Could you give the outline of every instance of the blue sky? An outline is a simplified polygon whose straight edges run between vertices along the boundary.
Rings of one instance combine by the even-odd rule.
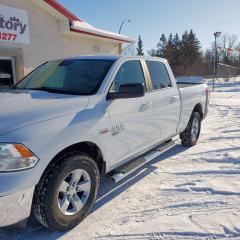
[[[57,0],[72,12],[84,20],[96,27],[111,31],[118,32],[119,26],[122,20],[126,18],[132,19],[132,23],[127,23],[123,26],[122,33],[136,39],[140,33],[142,37],[145,51],[155,47],[161,34],[164,33],[168,35],[170,32],[182,34],[186,30],[193,29],[197,35],[202,44],[202,48],[205,49],[210,46],[214,38],[213,31],[220,31],[232,34],[237,34],[240,42],[240,0]]]

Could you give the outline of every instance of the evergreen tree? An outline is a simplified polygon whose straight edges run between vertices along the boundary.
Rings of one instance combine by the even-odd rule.
[[[201,48],[200,43],[196,36],[197,35],[193,33],[193,30],[190,30],[187,41],[188,49],[188,63],[191,64],[196,63],[201,61]]]
[[[174,56],[171,58],[173,58],[172,61],[174,65],[178,65],[180,63],[180,59],[182,43],[180,39],[178,34],[176,33],[173,39],[174,51],[175,49]]]
[[[138,39],[137,50],[136,48],[137,52],[137,55],[143,56],[144,55],[143,50],[143,42],[140,35],[139,35]]]
[[[149,51],[148,49],[148,54],[153,57],[157,56],[156,50],[154,49],[150,49]]]
[[[164,34],[163,33],[157,45],[156,56],[159,57],[163,57],[165,56],[165,52],[167,43],[167,40]]]
[[[186,30],[182,36],[181,44],[182,42],[182,44],[180,56],[180,61],[181,63],[184,67],[185,69],[188,64],[188,38],[189,36],[187,31]]]
[[[186,30],[182,36],[182,42],[187,42],[188,37],[189,35],[187,31]]]
[[[176,48],[181,45],[181,41],[180,41],[178,33],[176,33],[173,39],[173,42]]]
[[[166,58],[167,60],[170,56],[170,46],[169,42],[172,40],[169,39],[170,35],[168,38],[168,39],[164,36],[166,35],[162,35],[158,44],[159,57]]]
[[[167,44],[167,40],[164,34],[162,34],[160,38],[158,43],[157,44],[156,49],[150,49],[148,52],[148,53],[150,56],[159,57],[164,57],[165,53],[165,49]]]
[[[162,34],[160,39],[157,45],[156,49],[151,49],[148,53],[152,56],[162,57],[167,59],[172,67],[174,72],[178,75],[193,74],[201,74],[203,63],[203,59],[202,55],[200,42],[193,31],[194,30],[185,31],[180,39],[178,34],[173,35],[171,32],[167,40],[164,34]]]
[[[199,63],[202,61],[201,58],[201,48],[200,43],[196,36],[196,34],[192,31],[194,30],[190,30],[189,34],[186,30],[185,32],[182,36],[182,42],[180,58],[181,65],[183,66],[185,70],[194,64]]]
[[[163,57],[167,59],[171,65],[173,58],[173,57],[175,53],[175,49],[173,40],[173,36],[171,32],[168,38],[167,45],[166,43],[165,51],[163,55]]]

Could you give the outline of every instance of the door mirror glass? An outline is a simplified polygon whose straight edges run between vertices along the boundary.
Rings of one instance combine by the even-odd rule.
[[[125,98],[135,98],[144,96],[145,92],[145,88],[143,84],[139,83],[134,83],[136,84],[123,84],[119,86],[119,92],[109,92],[107,98],[107,99],[111,100]]]

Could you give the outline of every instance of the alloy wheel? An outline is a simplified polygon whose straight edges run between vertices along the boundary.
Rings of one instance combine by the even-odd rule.
[[[65,215],[73,215],[79,212],[84,206],[89,198],[91,186],[91,181],[89,175],[85,170],[81,169],[77,169],[73,171],[64,179],[59,188],[58,195],[58,206],[60,211]]]

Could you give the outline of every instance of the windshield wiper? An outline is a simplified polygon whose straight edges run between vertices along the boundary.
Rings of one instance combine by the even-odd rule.
[[[79,95],[81,94],[77,92],[73,92],[66,90],[62,89],[58,89],[47,87],[40,87],[38,88],[26,88],[24,89],[31,90],[46,91],[46,92],[55,93],[67,94],[74,95]]]
[[[59,89],[50,88],[48,87],[38,87],[36,88],[26,88],[24,89],[31,90],[45,91],[50,92],[55,91],[59,91]]]

